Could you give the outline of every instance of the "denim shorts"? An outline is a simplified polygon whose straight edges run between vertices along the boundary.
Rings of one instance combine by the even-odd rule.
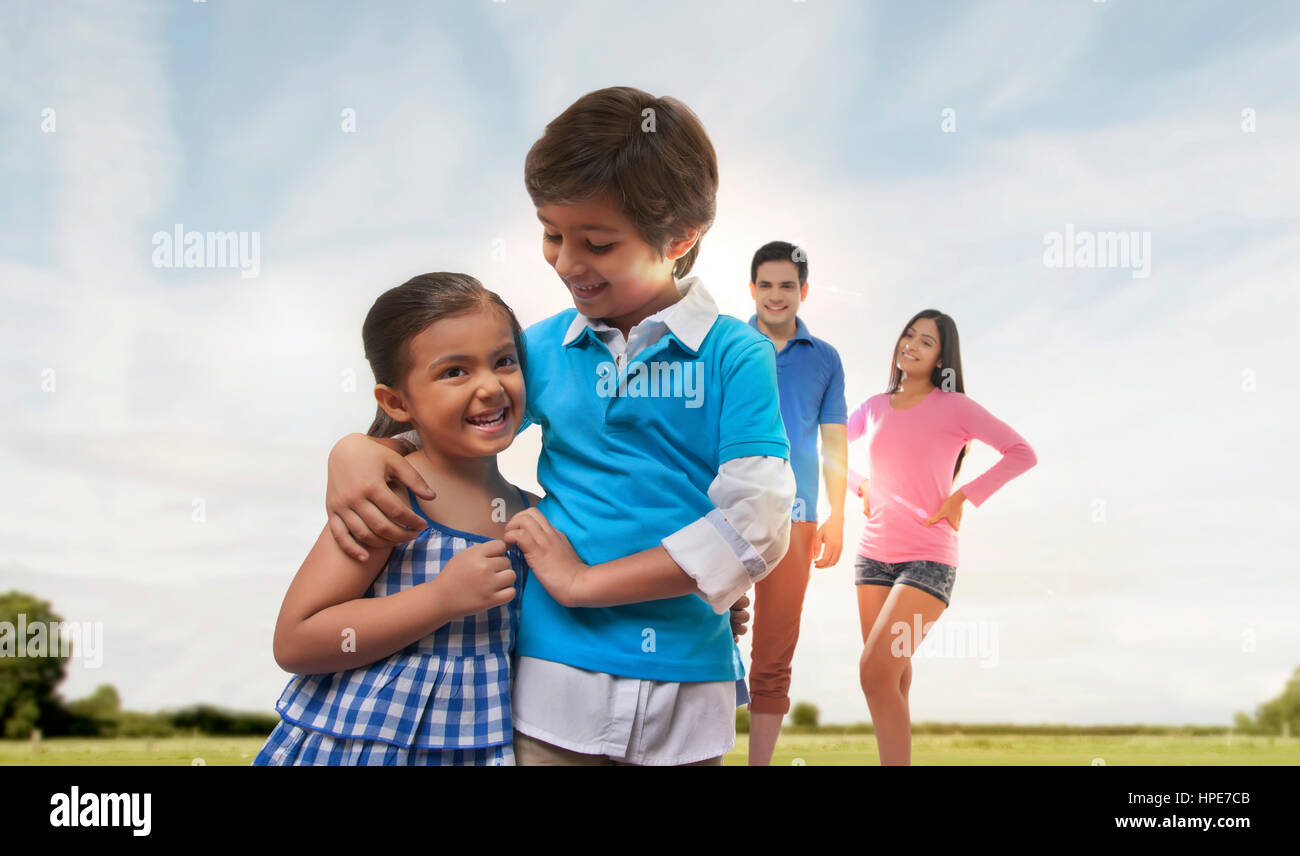
[[[945,606],[949,605],[955,579],[956,567],[937,562],[924,560],[888,563],[858,555],[855,562],[855,583],[859,585],[875,585],[892,586],[896,583],[906,584],[923,590],[942,600]]]

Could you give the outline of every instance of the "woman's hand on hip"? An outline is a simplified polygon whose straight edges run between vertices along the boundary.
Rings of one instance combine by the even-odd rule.
[[[966,498],[962,492],[958,490],[948,497],[937,512],[925,521],[925,525],[929,526],[943,519],[948,520],[954,531],[959,530],[962,513],[962,507]]]

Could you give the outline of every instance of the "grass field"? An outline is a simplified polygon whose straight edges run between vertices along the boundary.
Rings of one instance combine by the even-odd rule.
[[[1090,765],[1098,758],[1107,765],[1300,765],[1300,738],[1204,736],[1133,736],[915,735],[912,755],[914,765]],[[153,766],[202,764],[215,765],[248,765],[262,744],[263,737],[178,737],[150,739],[47,739],[40,742],[0,741],[0,765],[100,765]],[[877,765],[874,736],[786,735],[779,741],[772,765]],[[734,767],[747,763],[747,736],[738,734],[736,748],[724,761]]]

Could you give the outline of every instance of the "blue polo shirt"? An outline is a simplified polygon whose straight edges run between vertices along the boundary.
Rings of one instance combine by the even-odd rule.
[[[603,341],[588,326],[566,344],[565,337],[578,312],[570,308],[525,330],[526,425],[536,422],[544,433],[537,474],[545,495],[537,508],[555,527],[566,534],[580,559],[591,566],[657,547],[663,539],[715,509],[707,493],[723,461],[750,456],[788,457],[788,443],[781,416],[772,341],[737,319],[719,314],[695,350],[669,330],[620,369]],[[606,608],[567,608],[557,603],[535,579],[524,585],[515,653],[608,674],[662,681],[728,681],[744,676],[726,613],[719,615],[696,594]]]
[[[819,485],[818,426],[822,424],[846,424],[848,415],[845,398],[844,375],[839,354],[829,343],[810,335],[804,322],[796,316],[796,333],[776,356],[776,363],[782,420],[787,432],[790,446],[790,464],[795,476],[797,489],[791,520],[816,522]],[[748,320],[751,327],[758,331],[757,314]]]

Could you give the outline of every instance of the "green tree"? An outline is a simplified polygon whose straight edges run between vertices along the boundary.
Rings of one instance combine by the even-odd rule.
[[[1282,734],[1284,723],[1288,728],[1291,736],[1300,736],[1300,668],[1297,668],[1278,697],[1259,706],[1256,711],[1255,721],[1256,727],[1260,732],[1270,734]]]
[[[49,603],[20,591],[11,591],[0,596],[0,729],[5,738],[28,738],[44,718],[61,719],[65,716],[55,694],[55,687],[65,677],[67,654],[62,645],[47,637],[45,651],[37,651],[31,630],[38,624],[50,627],[49,622],[61,623],[63,619],[51,610]],[[19,636],[20,615],[27,632]]]
[[[813,728],[817,727],[819,718],[819,709],[813,704],[806,702],[799,702],[791,709],[791,723],[796,726]]]
[[[111,719],[121,712],[120,698],[114,686],[110,684],[104,684],[99,686],[91,695],[68,703],[67,708],[72,714],[93,719]]]

